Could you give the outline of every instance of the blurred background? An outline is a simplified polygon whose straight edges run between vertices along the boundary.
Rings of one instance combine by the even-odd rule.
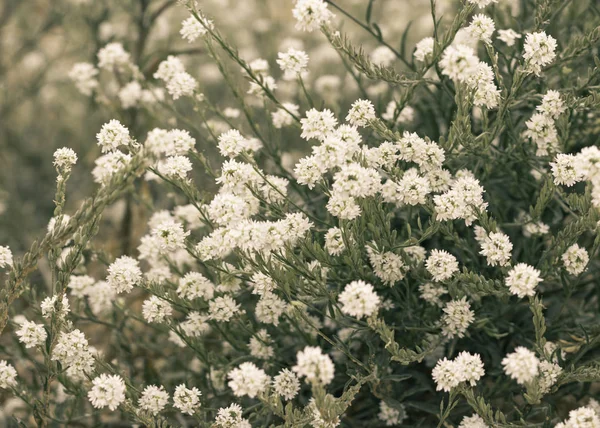
[[[237,120],[235,101],[201,40],[190,44],[179,36],[181,21],[189,15],[183,6],[172,0],[1,0],[0,5],[0,244],[10,246],[17,255],[29,247],[34,238],[42,236],[52,215],[56,176],[52,163],[52,154],[58,148],[66,146],[74,149],[80,158],[68,186],[67,212],[73,213],[83,197],[91,194],[95,186],[90,172],[99,153],[94,136],[104,122],[116,118],[129,127],[133,136],[142,143],[148,131],[156,127],[186,129],[194,134],[191,124],[202,126],[191,105],[184,100],[164,100],[170,105],[136,106],[124,105],[118,94],[125,83],[112,73],[101,70],[98,76],[100,89],[87,96],[78,91],[68,73],[77,62],[97,63],[97,51],[108,43],[119,42],[128,51],[149,84],[161,85],[151,77],[159,63],[169,55],[177,55],[185,62],[187,71],[200,82],[202,92],[220,109],[231,108],[231,122]],[[263,58],[269,62],[271,75],[278,78],[277,53],[292,46],[306,50],[310,57],[307,84],[317,96],[317,105],[325,105],[335,111],[344,107],[359,96],[358,86],[320,32],[302,33],[295,30],[292,14],[293,1],[283,0],[201,0],[199,6],[229,41],[240,49],[241,56],[248,61]],[[404,42],[409,59],[415,43],[432,32],[428,0],[377,0],[372,3],[368,19],[378,24],[386,40],[399,50]],[[374,51],[376,40],[333,7],[337,24],[358,43],[362,43],[374,61],[389,63],[399,69],[404,67],[399,61],[391,61],[384,50]],[[335,3],[362,21],[367,19],[368,0],[340,0]],[[363,82],[370,96],[384,106],[394,95],[389,87]],[[277,94],[283,101],[297,102],[297,84],[278,80]],[[210,159],[215,155],[214,144],[201,135],[193,135]],[[113,220],[116,230],[126,210],[119,205],[106,217]],[[207,122],[221,132],[229,126],[215,115]],[[229,64],[232,75],[247,87],[237,66]],[[438,1],[439,17],[450,7],[450,1]],[[298,141],[294,131],[286,137],[291,151]],[[410,22],[410,37],[403,41],[403,34]]]

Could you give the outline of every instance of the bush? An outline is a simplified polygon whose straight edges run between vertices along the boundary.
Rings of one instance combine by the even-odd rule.
[[[79,62],[68,75],[81,94],[118,112],[97,131],[98,154],[92,174],[97,190],[68,215],[67,191],[78,156],[66,146],[53,154],[57,178],[54,216],[45,235],[19,258],[0,246],[0,265],[6,272],[5,286],[0,293],[0,331],[5,330],[0,367],[0,386],[20,400],[5,408],[19,426],[118,426],[127,421],[144,426],[281,427],[434,426],[485,427],[524,426],[600,427],[600,404],[594,399],[600,379],[599,268],[600,151],[597,142],[599,12],[594,2],[524,1],[467,0],[457,5],[451,20],[431,1],[432,35],[417,42],[410,54],[411,24],[397,37],[389,38],[375,20],[376,2],[346,8],[334,1],[298,0],[275,10],[294,17],[297,29],[311,34],[312,53],[308,56],[300,39],[289,39],[275,58],[248,61],[220,30],[219,20],[189,0],[180,35],[193,46],[189,52],[211,58],[223,77],[214,81],[231,95],[218,94],[178,56],[144,57],[139,46],[132,53],[116,40],[101,47],[95,63]],[[125,220],[116,245],[107,239],[105,210],[125,202]],[[46,255],[53,287],[47,292],[27,280]],[[323,61],[311,64],[318,55],[339,55],[333,75]],[[164,10],[142,1],[142,13],[155,18]],[[368,51],[352,41],[367,34]],[[221,105],[220,96],[235,104]]]

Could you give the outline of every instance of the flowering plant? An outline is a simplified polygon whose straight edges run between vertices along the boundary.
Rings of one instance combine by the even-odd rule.
[[[145,426],[253,427],[458,426],[462,428],[524,426],[600,427],[600,407],[590,386],[600,381],[598,311],[600,160],[595,124],[600,63],[593,53],[600,40],[599,13],[593,2],[524,1],[517,11],[505,0],[467,0],[457,3],[453,19],[440,19],[435,0],[430,5],[433,32],[407,53],[406,31],[398,49],[371,18],[375,2],[369,0],[364,21],[331,0],[299,0],[280,8],[294,17],[298,31],[316,34],[341,60],[348,83],[360,96],[332,100],[311,75],[311,58],[298,40],[277,53],[276,59],[247,61],[219,30],[219,22],[193,1],[179,1],[187,14],[179,35],[189,43],[204,43],[204,53],[215,62],[237,106],[221,109],[181,57],[169,54],[150,73],[117,41],[99,49],[96,64],[79,62],[68,75],[82,95],[118,102],[122,111],[171,112],[178,127],[156,127],[134,134],[125,114],[106,122],[96,134],[99,155],[91,172],[98,189],[74,213],[66,214],[67,184],[79,157],[71,148],[60,148],[53,157],[57,176],[56,207],[46,235],[18,259],[8,247],[0,247],[0,265],[7,275],[0,294],[0,328],[6,338],[0,363],[0,385],[27,405],[13,416],[24,426],[93,426],[128,421]],[[151,214],[135,248],[120,253],[101,249],[100,221],[107,206],[133,195]],[[43,294],[26,279],[46,253],[52,274],[52,291]],[[349,19],[378,44],[369,53],[351,41],[342,24]],[[111,92],[102,80],[115,78],[119,89]],[[219,151],[218,168],[209,147]],[[573,16],[594,16],[577,23]],[[241,84],[231,65],[246,79]]]

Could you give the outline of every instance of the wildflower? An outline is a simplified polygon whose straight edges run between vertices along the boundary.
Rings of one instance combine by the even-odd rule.
[[[236,303],[232,297],[225,295],[227,296],[217,297],[209,302],[209,318],[216,321],[221,322],[226,322],[230,320],[235,314],[240,312],[240,305]]]
[[[232,390],[234,395],[239,397],[247,395],[248,397],[253,398],[266,389],[270,382],[270,377],[262,370],[252,363],[247,362],[241,364],[238,368],[234,369],[228,373],[229,382],[228,385]]]
[[[138,402],[138,406],[142,409],[146,411],[155,416],[165,408],[168,403],[169,399],[169,395],[164,389],[162,385],[158,387],[153,385],[149,385],[144,389],[140,398]]]
[[[274,127],[278,129],[288,126],[292,125],[294,122],[294,116],[292,115],[299,116],[299,106],[295,104],[287,103],[282,103],[283,108],[278,108],[276,111],[271,113],[272,122]]]
[[[55,314],[58,319],[64,319],[70,310],[69,302],[67,296],[63,293],[62,297],[60,310],[58,310],[57,305],[58,296],[47,297],[42,301],[41,305],[41,310],[43,318],[50,319]]]
[[[21,328],[14,333],[19,337],[19,341],[24,344],[26,348],[32,348],[40,345],[46,340],[47,334],[42,324],[36,324],[30,321],[25,321],[21,326]]]
[[[480,354],[472,354],[462,351],[454,360],[456,367],[456,369],[460,377],[460,381],[469,383],[470,386],[475,386],[477,382],[485,373],[481,359]]]
[[[172,308],[169,303],[161,299],[156,296],[151,296],[150,298],[144,301],[142,308],[142,313],[147,322],[151,322],[162,323],[166,321],[172,314]]]
[[[140,282],[142,277],[142,274],[137,261],[129,256],[122,256],[110,265],[108,269],[109,274],[106,281],[115,289],[117,293],[128,292],[132,290],[134,285]]]
[[[242,409],[238,404],[232,404],[225,408],[220,408],[217,413],[215,421],[213,425],[214,428],[251,428],[250,422],[242,417],[243,413]]]
[[[68,77],[74,82],[75,86],[80,93],[89,97],[98,86],[98,81],[96,77],[99,72],[92,63],[80,62],[73,65],[68,74]]]
[[[170,178],[175,178],[183,180],[187,179],[187,173],[192,170],[192,165],[190,161],[187,157],[183,156],[170,156],[163,162],[158,164],[158,171],[162,174]]]
[[[271,292],[266,292],[261,297],[256,305],[255,314],[258,321],[269,324],[278,325],[280,316],[284,313],[287,307],[287,303]]]
[[[554,183],[558,185],[563,185],[570,187],[584,178],[582,171],[577,169],[577,158],[573,155],[560,153],[555,157],[555,161],[550,163],[554,177]]]
[[[443,286],[430,283],[426,283],[419,286],[420,298],[431,304],[441,307],[444,306],[440,298],[442,295],[447,294],[447,290]]]
[[[333,363],[328,355],[324,355],[319,347],[306,346],[304,350],[297,353],[297,364],[291,369],[301,377],[306,377],[306,380],[310,383],[320,384],[324,386],[329,384],[333,380],[334,374],[334,367]]]
[[[283,369],[278,375],[274,377],[273,382],[273,386],[276,392],[282,397],[286,400],[292,400],[298,393],[300,389],[300,383],[297,376],[291,371],[287,369]]]
[[[490,428],[480,416],[476,414],[473,415],[468,417],[464,417],[461,422],[458,428]]]
[[[308,60],[309,59],[305,52],[290,47],[286,53],[279,52],[277,62],[284,74],[284,80],[292,80],[306,71]]]
[[[153,78],[160,79],[166,82],[170,81],[177,74],[185,72],[184,66],[180,59],[175,56],[169,55],[166,60],[162,61],[159,65],[157,71],[154,73]]]
[[[436,390],[438,391],[442,390],[448,392],[460,384],[460,375],[457,371],[456,363],[454,361],[444,358],[438,361],[432,372],[432,377],[436,384]]]
[[[199,406],[200,406],[200,402],[199,398],[201,393],[197,388],[193,387],[189,390],[183,383],[177,386],[173,395],[173,402],[174,407],[178,409],[183,413],[190,415],[194,414]]]
[[[427,37],[417,42],[416,47],[414,54],[415,59],[422,62],[426,62],[426,59],[430,57],[433,53],[435,40],[431,37]]]
[[[432,250],[430,255],[426,262],[426,269],[432,276],[435,281],[443,281],[449,279],[458,269],[458,262],[454,256],[443,250]]]
[[[553,119],[557,119],[566,109],[564,102],[561,98],[559,91],[550,90],[542,97],[542,103],[538,106],[536,108],[537,111],[552,118]]]
[[[467,30],[474,39],[481,40],[488,44],[492,43],[491,42],[491,37],[495,29],[494,21],[489,17],[483,14],[479,14],[474,16]]]
[[[173,100],[177,100],[181,97],[194,95],[193,94],[199,83],[188,73],[183,71],[175,74],[168,80],[166,86],[168,93],[172,96]]]
[[[546,361],[540,361],[539,368],[539,375],[538,382],[541,393],[545,394],[549,393],[551,388],[557,381],[559,376],[562,372],[562,368],[558,364]]]
[[[7,246],[0,246],[0,268],[11,267],[12,267],[13,262],[13,258],[12,253],[9,247]]]
[[[105,155],[101,156],[95,161],[96,167],[91,171],[94,178],[94,181],[103,185],[109,183],[113,176],[117,173],[131,161],[131,156],[118,151],[110,152]]]
[[[578,244],[572,244],[567,250],[561,257],[564,266],[568,273],[575,276],[581,274],[585,269],[589,261],[589,257],[588,253],[585,248],[581,248]]]
[[[476,72],[479,61],[473,49],[464,45],[459,45],[455,46],[450,46],[446,48],[439,63],[442,70],[442,74],[446,75],[451,79],[455,81],[465,81]]]
[[[526,71],[533,73],[539,76],[543,67],[551,63],[554,59],[556,55],[555,51],[557,46],[556,40],[542,31],[543,32],[531,33],[527,34],[525,40],[523,57],[526,61],[525,66]]]
[[[103,125],[100,131],[96,136],[98,143],[103,153],[114,151],[121,145],[128,146],[131,141],[129,130],[116,119],[113,119]]]
[[[517,347],[513,353],[507,355],[502,361],[505,373],[522,385],[533,380],[538,373],[539,361],[533,352],[523,347]]]
[[[474,321],[474,312],[470,309],[470,305],[466,300],[466,296],[461,299],[452,301],[447,303],[443,310],[444,314],[442,317],[442,321],[443,325],[442,330],[445,335],[451,338],[456,336],[460,338],[463,337],[470,324]]]
[[[122,68],[130,64],[130,55],[120,43],[109,43],[98,51],[97,58],[98,56],[98,67],[108,70],[112,70],[114,68]]]
[[[77,160],[77,155],[72,149],[65,147],[58,149],[54,152],[54,160],[53,164],[61,171],[70,171],[72,166],[76,164]]]
[[[378,418],[388,426],[393,426],[400,425],[408,416],[404,405],[400,404],[396,407],[392,407],[388,405],[385,401],[381,401],[379,406],[380,410],[378,414]]]
[[[331,227],[327,232],[325,236],[325,247],[328,253],[332,255],[336,256],[342,253],[345,249],[345,245],[343,240],[342,233],[341,229],[335,227]]]
[[[295,6],[292,12],[294,17],[297,21],[296,26],[297,29],[303,31],[311,32],[316,29],[318,29],[322,26],[328,24],[334,16],[329,10],[327,4],[322,0],[296,0]]]
[[[319,111],[314,108],[306,112],[306,117],[301,120],[302,132],[301,137],[307,140],[314,138],[318,139],[322,141],[328,133],[332,132],[337,124],[337,120],[331,111],[327,109]]]
[[[109,407],[109,409],[113,411],[117,409],[120,404],[125,400],[125,396],[126,388],[123,379],[117,375],[113,375],[101,374],[92,381],[93,387],[88,393],[88,397],[93,407],[100,408]]]
[[[186,275],[179,279],[179,284],[176,293],[182,298],[190,300],[201,298],[207,301],[213,298],[215,289],[215,285],[203,275],[197,272],[188,272]]]
[[[193,16],[190,16],[182,22],[182,26],[180,32],[181,36],[190,43],[207,33],[207,29],[205,27],[212,29],[213,25],[211,21],[207,19],[202,16],[199,18],[204,22],[201,22]]]
[[[157,227],[152,230],[152,234],[157,240],[160,246],[160,251],[162,254],[174,252],[179,249],[185,248],[185,239],[190,233],[189,231],[185,231],[182,224],[169,219],[160,223]]]
[[[5,389],[11,388],[17,385],[16,379],[17,375],[15,368],[4,360],[0,360],[0,388]]]
[[[261,329],[251,338],[248,346],[250,350],[251,355],[256,358],[267,360],[274,356],[274,350],[270,343],[272,343],[272,339],[265,329]]]
[[[342,312],[360,319],[366,316],[370,316],[378,310],[381,300],[379,296],[375,292],[372,285],[368,284],[360,280],[349,283],[338,297],[339,302],[342,306]]]
[[[353,103],[351,108],[348,113],[345,120],[355,126],[364,127],[371,121],[375,119],[375,110],[373,104],[368,100],[359,99]]]
[[[481,243],[482,249],[480,253],[486,257],[488,265],[493,266],[497,265],[502,266],[506,266],[510,261],[513,245],[507,235],[499,232],[491,232]]]
[[[524,263],[519,263],[510,270],[506,279],[505,278],[505,283],[509,288],[511,293],[516,295],[520,298],[527,296],[533,296],[535,293],[535,289],[542,280],[540,277],[541,272],[538,270]]]
[[[368,246],[367,251],[370,263],[373,267],[375,275],[379,278],[386,284],[390,286],[404,278],[406,271],[406,266],[401,257],[395,253],[389,252],[379,253]]]
[[[77,379],[83,378],[85,373],[90,373],[94,367],[94,359],[89,347],[88,342],[83,333],[78,330],[74,330],[68,333],[63,331],[60,335],[57,343],[53,350],[51,360],[58,361],[65,367],[69,367],[67,374]]]

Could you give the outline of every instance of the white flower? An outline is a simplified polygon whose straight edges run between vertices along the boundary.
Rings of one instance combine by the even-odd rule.
[[[244,396],[246,395],[251,398],[255,398],[256,396],[267,388],[271,380],[269,376],[261,369],[252,363],[246,362],[241,364],[238,368],[234,369],[228,373],[229,380],[228,385],[232,390],[234,395],[238,397]]]
[[[174,100],[176,100],[184,96],[191,96],[194,92],[198,85],[198,83],[191,75],[186,72],[180,72],[173,75],[167,82],[167,90]]]
[[[204,25],[198,20],[194,16],[190,16],[182,22],[182,26],[180,32],[181,36],[190,43],[195,41],[199,37],[206,34],[207,30],[205,26],[212,29],[213,25],[211,21],[199,15],[203,21]]]
[[[278,129],[288,126],[292,125],[294,122],[294,116],[292,115],[299,116],[299,106],[295,104],[287,103],[282,103],[283,108],[278,108],[276,111],[271,113],[272,120],[273,122],[273,126]]]
[[[0,246],[0,268],[11,267],[12,267],[13,261],[13,256],[11,251],[9,247],[7,246]]]
[[[284,73],[284,80],[292,80],[306,71],[308,60],[308,55],[303,51],[294,49],[291,46],[286,53],[280,52],[279,51],[277,63]]]
[[[190,233],[189,231],[185,231],[182,224],[170,219],[162,222],[155,228],[152,229],[152,234],[156,239],[160,246],[160,250],[161,254],[166,254],[174,252],[177,250],[185,248],[185,239]]]
[[[551,63],[554,59],[556,55],[555,52],[557,45],[556,40],[542,31],[543,32],[531,33],[527,34],[525,40],[523,57],[526,61],[525,66],[527,71],[539,75],[543,67]]]
[[[71,332],[62,332],[59,337],[58,341],[52,352],[52,360],[58,360],[64,367],[68,367],[67,374],[76,379],[84,378],[86,373],[91,373],[95,364],[93,356],[89,348],[87,340],[82,332],[78,330],[74,330]]]
[[[359,99],[353,103],[346,117],[346,121],[347,121],[353,125],[360,127],[364,127],[371,121],[375,119],[375,110],[373,105],[370,100]]]
[[[306,117],[301,119],[302,132],[301,137],[307,140],[314,138],[318,139],[322,141],[326,135],[334,131],[334,129],[337,124],[337,120],[334,115],[330,110],[326,109],[319,111],[314,108],[306,112]]]
[[[90,96],[98,85],[98,81],[96,77],[99,72],[94,66],[93,64],[82,62],[73,65],[67,76],[74,82],[74,83],[78,91],[83,95]]]
[[[170,81],[176,74],[184,72],[185,68],[183,64],[179,58],[171,55],[169,55],[166,60],[162,61],[159,65],[157,71],[154,73],[153,78],[160,79],[166,82]]]
[[[182,412],[192,416],[200,405],[199,396],[200,398],[201,393],[195,386],[190,389],[186,388],[185,384],[181,384],[176,387],[173,397],[174,406]]]
[[[179,284],[176,293],[182,298],[190,300],[201,298],[207,301],[213,298],[215,289],[215,285],[203,275],[197,272],[188,272],[186,275],[179,279]]]
[[[170,178],[177,178],[183,180],[187,179],[187,173],[192,170],[192,165],[190,161],[187,157],[183,156],[170,156],[163,162],[159,163],[158,167],[158,171],[162,174]]]
[[[506,279],[505,280],[505,284],[510,288],[510,292],[521,298],[535,295],[535,289],[542,280],[540,277],[541,272],[531,266],[524,263],[519,263],[510,270]]]
[[[438,361],[432,372],[432,377],[436,384],[436,390],[438,391],[442,390],[448,392],[460,384],[460,375],[457,371],[455,362],[444,357],[443,359]]]
[[[537,376],[538,372],[539,361],[533,352],[523,347],[517,347],[513,353],[507,355],[502,361],[505,373],[522,385],[533,380]]]
[[[294,373],[287,369],[283,369],[277,376],[275,376],[272,383],[274,388],[277,393],[286,400],[292,400],[298,393],[300,389],[300,383],[297,376]]]
[[[468,33],[475,39],[484,41],[486,43],[491,44],[491,37],[495,29],[494,21],[489,17],[483,14],[478,14],[473,17],[471,23],[467,29]]]
[[[221,297],[217,297],[209,302],[209,318],[216,321],[221,322],[226,322],[230,320],[235,314],[240,312],[240,307],[231,296],[226,295]]]
[[[0,360],[0,388],[5,389],[16,386],[17,384],[16,380],[17,374],[15,368],[4,360]]]
[[[18,336],[20,342],[25,344],[25,348],[30,348],[38,346],[44,343],[47,337],[47,334],[42,324],[36,324],[30,321],[25,321],[21,326],[21,328],[14,333]]]
[[[98,67],[111,71],[114,68],[122,68],[125,66],[130,64],[130,55],[123,47],[121,43],[109,43],[98,51],[97,58],[98,56]]]
[[[476,414],[472,415],[473,416],[463,418],[458,428],[490,428],[480,416]]]
[[[425,37],[416,44],[416,48],[413,55],[418,61],[425,62],[426,58],[430,57],[433,53],[435,41],[433,37]]]
[[[131,160],[131,156],[118,151],[110,152],[105,155],[101,156],[95,161],[96,167],[91,171],[94,178],[94,181],[103,185],[109,183],[113,176],[129,163]]]
[[[558,379],[559,376],[562,372],[562,368],[558,364],[546,361],[540,361],[539,368],[539,375],[538,382],[540,390],[543,394],[547,394]]]
[[[508,46],[512,46],[516,43],[516,39],[521,39],[522,35],[516,32],[512,29],[508,29],[506,30],[502,29],[498,31],[498,39],[502,41]]]
[[[570,154],[558,153],[554,161],[550,163],[554,177],[554,183],[558,185],[563,185],[570,187],[576,183],[583,180],[584,176],[582,171],[578,169],[577,159],[574,155]]]
[[[114,412],[125,399],[126,386],[122,378],[117,375],[113,375],[101,374],[92,381],[93,387],[88,393],[88,397],[92,405],[96,408],[110,407],[108,408]]]
[[[284,313],[287,308],[287,303],[273,293],[267,292],[261,296],[256,306],[255,315],[258,321],[268,324],[278,325],[280,316]]]
[[[126,109],[131,108],[136,106],[140,100],[142,96],[142,88],[139,82],[135,81],[132,81],[121,88],[118,94],[119,99],[123,108]]]
[[[430,283],[426,283],[419,286],[420,298],[431,304],[441,307],[444,305],[440,298],[443,295],[449,292],[441,285]]]
[[[343,292],[339,294],[338,299],[342,306],[341,308],[342,312],[360,319],[366,316],[370,316],[377,311],[380,305],[381,301],[380,297],[375,292],[372,285],[360,280],[349,283],[346,287]]]
[[[146,321],[150,322],[162,323],[166,321],[172,314],[172,308],[170,304],[164,300],[161,299],[156,296],[151,296],[149,299],[145,300],[142,306],[142,313]]]
[[[570,411],[568,420],[563,424],[563,423],[556,425],[556,427],[567,428],[596,428],[600,427],[600,416],[592,407],[589,406],[585,407],[581,407],[577,409]]]
[[[64,319],[70,311],[69,301],[66,295],[67,294],[63,294],[61,301],[61,307],[59,311],[57,311],[58,301],[58,296],[47,297],[42,301],[41,305],[41,310],[43,318],[50,319],[54,314],[60,319]]]
[[[221,408],[219,409],[213,425],[211,425],[215,428],[251,428],[249,421],[243,418],[243,410],[238,404],[232,404],[225,408]]]
[[[62,171],[70,171],[73,165],[75,165],[77,161],[77,155],[72,149],[65,147],[55,150],[53,157],[55,158],[53,163],[55,167]]]
[[[367,247],[367,251],[370,263],[373,267],[374,272],[377,277],[381,279],[383,283],[390,286],[404,278],[407,269],[405,264],[400,256],[392,252],[388,252],[380,253],[374,250],[370,247]]]
[[[461,299],[452,301],[447,303],[443,310],[442,322],[443,322],[442,332],[447,336],[451,338],[456,336],[460,338],[463,337],[470,324],[474,321],[474,312],[470,309],[470,305],[466,300],[466,296]]]
[[[334,366],[332,360],[328,355],[324,355],[319,347],[306,346],[304,350],[297,353],[297,364],[291,369],[301,377],[306,377],[306,380],[310,383],[320,384],[324,386],[330,384],[334,377]]]
[[[129,130],[116,119],[113,119],[103,125],[99,133],[96,134],[97,141],[103,153],[114,151],[121,145],[128,146],[131,141]]]
[[[446,251],[434,249],[432,250],[430,255],[426,262],[426,269],[432,276],[435,281],[443,281],[451,278],[454,273],[458,271],[458,262],[455,257]]]
[[[325,247],[328,253],[332,255],[336,256],[342,253],[346,248],[343,240],[342,233],[341,229],[335,227],[331,227],[327,232],[325,236]]]
[[[536,108],[537,111],[550,117],[556,119],[566,110],[566,106],[564,105],[564,101],[562,100],[559,92],[554,90],[550,90],[542,97],[542,103],[538,106]]]
[[[144,389],[140,398],[138,402],[138,406],[142,409],[146,411],[155,416],[161,411],[163,410],[168,403],[169,399],[169,394],[165,391],[163,386],[158,387],[153,385],[149,385]]]
[[[479,60],[471,47],[463,45],[458,45],[456,46],[450,46],[446,48],[439,63],[442,70],[442,74],[446,75],[451,79],[455,81],[465,81],[475,74],[479,63]]]
[[[581,248],[578,244],[572,244],[567,250],[561,257],[565,270],[572,275],[578,275],[582,273],[585,269],[589,261],[589,255],[585,248]]]
[[[114,261],[109,267],[108,270],[109,274],[107,278],[108,284],[114,288],[117,293],[128,292],[132,290],[133,286],[140,282],[142,278],[142,273],[139,267],[138,261],[128,256],[122,256]]]
[[[298,30],[311,32],[330,22],[334,15],[329,11],[327,3],[322,0],[296,0],[296,4],[292,12],[294,17],[297,21],[296,26]]]
[[[400,425],[408,417],[405,406],[401,404],[398,405],[398,407],[392,407],[388,405],[385,401],[381,401],[379,406],[380,410],[378,414],[378,418],[385,423],[386,426],[391,426]]]
[[[253,357],[265,360],[268,360],[273,357],[274,353],[274,349],[271,345],[272,343],[272,339],[265,329],[260,329],[250,340],[248,346],[250,350],[250,353]]]
[[[336,193],[334,192],[328,202],[326,207],[330,214],[345,220],[353,220],[361,214],[361,209],[355,199],[343,193]]]
[[[500,266],[506,266],[510,262],[513,245],[507,235],[499,232],[491,232],[481,243],[482,249],[480,253],[486,257],[488,265],[493,266],[499,265]]]
[[[454,360],[457,372],[461,382],[466,382],[470,384],[470,386],[475,386],[480,378],[485,374],[484,367],[479,354],[472,354],[462,351]]]

